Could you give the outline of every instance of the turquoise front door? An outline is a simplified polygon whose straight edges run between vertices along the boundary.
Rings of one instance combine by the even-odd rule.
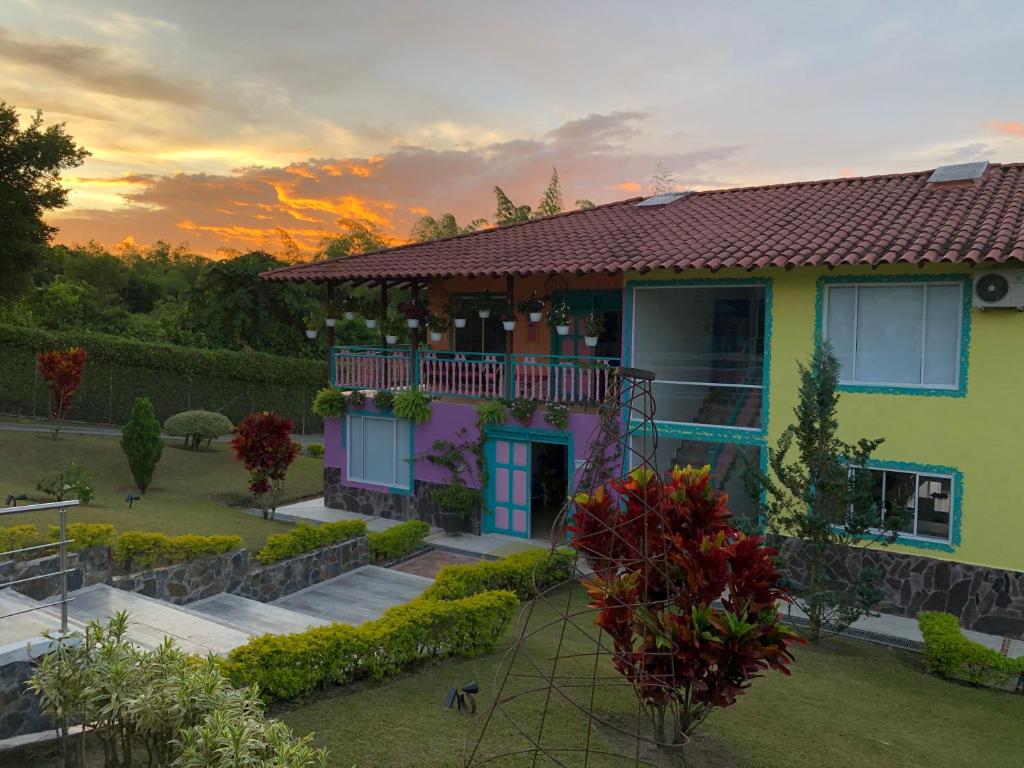
[[[489,494],[489,513],[484,519],[484,531],[529,538],[530,532],[530,442],[496,438],[491,441],[491,476]]]

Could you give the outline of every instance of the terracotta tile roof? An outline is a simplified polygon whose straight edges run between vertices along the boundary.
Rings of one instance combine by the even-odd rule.
[[[487,275],[645,271],[656,269],[795,267],[809,265],[866,265],[1024,261],[1024,165],[990,165],[979,181],[953,184],[927,184],[931,170],[914,173],[805,182],[693,193],[663,206],[635,206],[639,198],[426,243],[410,244],[370,253],[278,269],[263,275],[270,280],[340,281],[381,278],[394,279]]]

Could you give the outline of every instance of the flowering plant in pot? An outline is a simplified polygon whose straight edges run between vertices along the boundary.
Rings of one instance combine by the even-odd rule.
[[[507,303],[498,305],[497,310],[499,319],[502,323],[503,327],[506,332],[514,331],[516,323],[516,316],[511,305]]]
[[[445,314],[433,314],[428,317],[426,321],[426,326],[429,332],[431,342],[439,342],[448,329],[451,321]]]
[[[567,304],[562,302],[552,305],[548,312],[547,322],[550,326],[554,326],[558,335],[563,336],[567,335],[570,329],[569,318],[569,308]]]
[[[354,319],[355,313],[358,308],[358,302],[355,296],[350,293],[345,292],[337,299],[337,303],[344,319],[350,321]]]
[[[397,344],[400,336],[404,332],[405,325],[401,319],[394,316],[389,315],[381,319],[381,329],[385,336],[385,342],[389,345]]]
[[[603,332],[605,328],[605,323],[603,315],[593,312],[584,318],[584,336],[585,344],[589,347],[596,347],[600,336]]]
[[[409,328],[418,328],[421,322],[425,320],[427,316],[427,308],[417,299],[399,303],[398,308],[404,317]]]
[[[490,291],[486,291],[475,301],[475,308],[480,319],[485,319],[489,318],[496,304],[495,298]]]
[[[530,297],[518,303],[517,308],[520,314],[527,315],[531,323],[536,323],[541,321],[544,307],[546,303],[545,298],[539,296],[535,291]]]
[[[379,320],[382,319],[379,304],[372,299],[368,298],[359,303],[359,313],[363,316],[367,328],[372,329],[376,328]]]
[[[456,329],[460,329],[466,327],[469,312],[469,308],[466,306],[465,302],[454,300],[449,303],[448,312],[452,319],[453,324]]]
[[[321,319],[315,315],[311,314],[305,320],[305,330],[307,338],[312,340],[317,338],[319,329],[322,323]]]

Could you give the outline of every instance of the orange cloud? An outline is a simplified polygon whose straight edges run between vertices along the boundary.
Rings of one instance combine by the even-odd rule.
[[[352,218],[365,220],[383,228],[390,228],[390,221],[371,208],[360,198],[354,195],[343,195],[332,198],[321,198],[293,196],[289,186],[283,183],[271,181],[270,185],[275,191],[279,202],[290,209],[322,211],[344,218]]]
[[[999,133],[1017,137],[1024,137],[1024,122],[1016,121],[1005,121],[991,120],[985,124],[985,127],[992,129]]]
[[[336,177],[344,175],[346,172],[352,175],[363,178],[368,178],[373,172],[369,165],[375,164],[382,161],[382,158],[368,158],[367,165],[363,165],[353,162],[340,163],[336,162],[321,164],[319,168],[330,175]]]
[[[641,184],[637,182],[622,182],[617,184],[612,185],[614,189],[629,193],[634,193],[642,191],[643,188]]]
[[[127,174],[119,177],[82,177],[72,178],[67,181],[74,186],[85,186],[122,185],[126,184],[147,186],[153,184],[155,180],[153,176],[142,174]]]
[[[304,165],[293,164],[288,166],[284,169],[287,173],[309,179],[315,180],[319,178],[314,172]]]

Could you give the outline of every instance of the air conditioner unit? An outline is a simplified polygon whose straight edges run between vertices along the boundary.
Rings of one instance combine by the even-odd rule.
[[[1024,312],[1024,269],[1007,269],[1005,270],[981,271],[975,272],[973,284],[972,306],[983,310],[990,309],[1016,309]]]

